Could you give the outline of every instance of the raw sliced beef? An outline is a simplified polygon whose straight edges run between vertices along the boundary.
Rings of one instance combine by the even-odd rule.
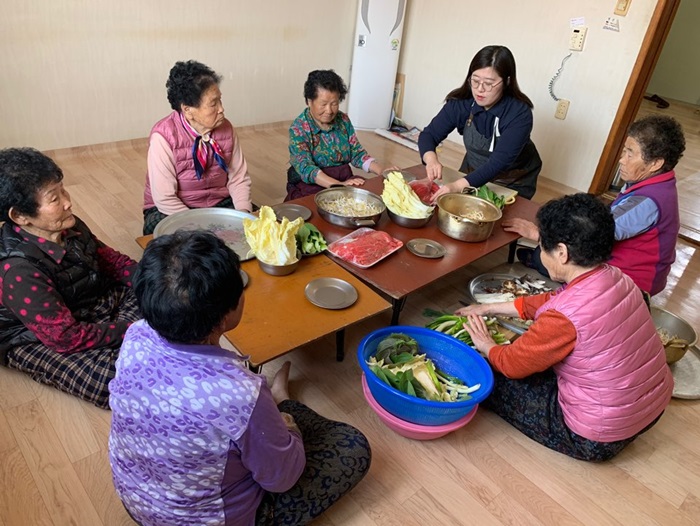
[[[395,239],[385,232],[374,230],[370,228],[360,228],[354,232],[330,244],[328,250],[337,257],[354,264],[362,268],[370,267],[393,252],[399,249],[404,244],[399,240]]]
[[[430,205],[432,204],[431,200],[433,195],[440,187],[435,183],[426,178],[422,179],[409,182],[409,185],[416,194],[423,204]]]

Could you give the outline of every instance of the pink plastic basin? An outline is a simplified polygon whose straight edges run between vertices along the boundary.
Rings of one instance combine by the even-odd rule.
[[[478,409],[478,405],[466,415],[458,420],[446,425],[430,426],[416,424],[402,420],[388,412],[377,403],[368,387],[365,375],[363,373],[362,378],[362,384],[364,395],[369,405],[375,412],[383,423],[393,431],[404,437],[417,440],[430,440],[442,437],[453,431],[462,427],[472,420]]]

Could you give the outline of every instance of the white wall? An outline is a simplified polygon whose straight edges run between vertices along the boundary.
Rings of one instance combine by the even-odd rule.
[[[26,145],[49,149],[145,137],[153,123],[169,111],[164,86],[169,69],[176,60],[193,58],[204,62],[226,77],[222,87],[227,115],[237,126],[292,120],[303,108],[302,87],[308,71],[317,68],[333,68],[348,81],[351,59],[357,0],[210,0],[201,3],[182,0],[121,0],[117,2],[90,2],[86,0],[27,0],[15,3],[0,18],[0,147]],[[446,93],[463,82],[471,56],[484,45],[497,43],[509,46],[516,56],[520,86],[535,103],[535,128],[532,136],[544,160],[543,175],[578,189],[587,190],[657,0],[634,0],[618,34],[601,29],[605,18],[613,14],[614,0],[597,1],[583,0],[492,0],[485,4],[453,0],[409,0],[399,68],[406,78],[402,117],[411,124],[425,126],[440,107]],[[572,56],[555,88],[558,96],[572,101],[566,121],[557,120],[546,86],[568,52],[569,19],[583,15],[589,30],[584,51]]]
[[[485,4],[447,0],[409,0],[399,72],[406,75],[402,117],[407,123],[424,127],[439,110],[446,94],[463,82],[472,57],[482,46],[499,43],[509,47],[515,55],[521,89],[531,98],[535,106],[533,139],[543,159],[543,175],[582,191],[587,191],[656,4],[656,0],[634,0],[626,17],[620,17],[621,32],[602,30],[605,19],[613,15],[614,1],[569,0],[556,2],[549,0],[491,0]],[[585,24],[589,27],[583,51],[575,53],[566,63],[563,72],[555,86],[556,96],[572,101],[565,121],[554,119],[555,103],[549,96],[548,84],[569,51],[570,18],[585,17]],[[454,133],[453,140],[461,142],[461,137]]]
[[[700,106],[700,60],[698,52],[700,48],[700,32],[697,27],[700,22],[700,2],[696,0],[683,0],[679,7],[671,29],[646,92]]]
[[[168,72],[176,60],[197,59],[226,77],[222,86],[226,114],[236,126],[292,120],[304,108],[303,83],[310,69],[332,68],[348,80],[357,2],[312,0],[208,0],[200,3],[189,0],[122,0],[111,2],[80,0],[24,0],[3,8],[0,25],[0,147],[31,145],[41,150],[100,143],[148,136],[151,126],[169,111],[165,88]]]

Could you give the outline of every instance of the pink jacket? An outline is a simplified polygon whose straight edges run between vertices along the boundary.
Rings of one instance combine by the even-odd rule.
[[[608,442],[631,438],[659,416],[669,403],[673,388],[673,378],[665,360],[664,350],[641,293],[632,280],[615,267],[604,265],[601,270],[592,274],[586,279],[556,294],[536,312],[535,319],[544,311],[553,309],[565,315],[576,328],[577,338],[574,350],[554,368],[558,380],[559,400],[567,426],[576,433],[590,440]]]
[[[178,112],[174,111],[154,125],[149,140],[148,171],[144,192],[144,210],[157,205],[159,211],[167,215],[192,208],[212,207],[230,195],[236,209],[252,210],[250,194],[251,181],[247,173],[247,165],[241,151],[237,136],[230,122],[226,120],[212,132],[212,136],[221,146],[229,172],[224,172],[210,156],[210,162],[201,179],[197,180],[192,157],[193,137],[183,128]]]

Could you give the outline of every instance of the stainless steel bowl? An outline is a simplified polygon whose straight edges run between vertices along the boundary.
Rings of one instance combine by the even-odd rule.
[[[455,193],[449,193],[439,197],[437,202],[438,210],[438,229],[449,237],[466,242],[480,242],[486,240],[491,234],[495,224],[502,216],[501,210],[490,202],[470,195]],[[469,215],[475,212],[480,212],[484,219],[472,219]]]
[[[688,345],[683,347],[665,347],[667,364],[673,363],[681,359],[689,348],[695,345],[697,341],[697,333],[689,323],[678,316],[666,310],[656,307],[651,307],[651,315],[657,329],[663,328],[672,336],[676,336],[684,340],[688,341]]]
[[[298,260],[293,263],[285,265],[275,265],[264,262],[258,259],[258,263],[261,269],[266,273],[270,275],[277,276],[283,276],[288,275],[294,272],[298,266],[300,260]]]
[[[431,219],[433,217],[434,211],[429,214],[427,218],[410,218],[393,213],[388,207],[387,209],[387,213],[389,217],[392,221],[400,226],[407,228],[421,228],[425,226]]]
[[[319,214],[325,220],[332,224],[347,228],[368,227],[372,227],[376,226],[386,206],[379,196],[369,191],[354,187],[342,187],[338,188],[330,188],[322,190],[315,195],[315,201]],[[360,203],[364,203],[374,205],[380,212],[369,215],[346,216],[335,213],[328,210],[329,203],[334,200],[341,198],[346,198]]]

